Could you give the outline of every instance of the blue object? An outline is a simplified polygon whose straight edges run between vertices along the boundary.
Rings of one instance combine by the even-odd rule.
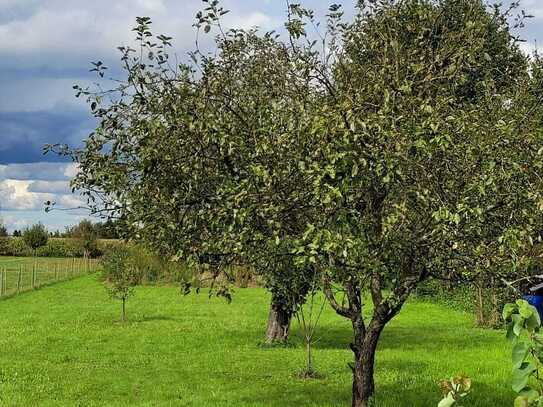
[[[538,312],[541,319],[543,320],[543,296],[539,295],[526,295],[522,297],[525,300],[530,304],[536,308]]]

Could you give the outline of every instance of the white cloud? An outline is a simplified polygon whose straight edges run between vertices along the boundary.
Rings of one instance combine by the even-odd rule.
[[[196,12],[204,6],[201,0],[116,0],[112,2],[108,0],[85,1],[81,0],[53,0],[43,1],[31,0],[33,7],[27,5],[28,13],[10,13],[17,2],[17,9],[25,8],[19,2],[5,0],[0,5],[0,16],[13,14],[11,19],[0,18],[0,68],[20,72],[37,70],[37,74],[12,81],[11,73],[0,79],[2,94],[0,101],[0,111],[10,112],[31,111],[42,111],[76,106],[82,108],[85,102],[74,97],[73,84],[88,85],[96,77],[88,73],[91,61],[102,60],[111,70],[107,73],[116,78],[120,67],[118,45],[134,45],[135,34],[132,30],[137,16],[150,16],[153,21],[152,31],[156,34],[166,34],[173,37],[174,48],[171,52],[179,60],[187,60],[186,52],[195,48],[196,33],[193,25]],[[238,4],[226,1],[225,7],[232,9],[231,13],[226,15],[224,21],[226,27],[245,28],[259,26],[267,30],[280,27],[283,22],[257,9],[263,9],[262,4],[248,6],[242,2]],[[200,46],[206,50],[211,43],[212,35],[200,37]],[[49,73],[72,69],[69,75],[50,78]]]
[[[29,191],[28,188],[30,184],[30,181],[11,180],[0,181],[0,205],[3,210],[37,210],[44,207],[44,203],[45,201],[54,199],[54,194],[48,193],[34,193]]]
[[[543,55],[543,48],[538,44],[534,42],[523,42],[519,44],[520,48],[525,54],[530,55],[534,54],[535,51],[541,55]]]
[[[258,27],[264,30],[269,30],[277,27],[281,25],[281,20],[273,18],[270,16],[261,12],[253,12],[247,15],[239,16],[233,15],[232,17],[225,19],[228,26],[246,30],[254,27]]]
[[[71,193],[70,183],[67,181],[31,181],[28,186],[27,191],[33,193],[44,193],[59,194],[66,195]]]
[[[543,17],[543,6],[541,2],[541,0],[525,0],[521,2],[521,8],[525,10],[527,14],[532,15],[537,19]]]
[[[32,190],[33,181],[6,180],[0,182],[0,211],[4,212],[23,211],[38,211],[45,212],[45,201],[55,202],[57,208],[65,210],[68,209],[72,210],[84,207],[84,201],[77,195],[60,190],[55,191],[54,185],[49,192],[39,192]]]
[[[33,223],[30,219],[26,218],[13,216],[8,214],[0,217],[0,223],[4,224],[10,233],[14,230],[20,230],[24,229],[29,226]]]
[[[21,53],[45,50],[49,52],[62,50],[67,51],[71,49],[76,52],[99,49],[106,44],[110,45],[108,40],[109,34],[115,32],[113,35],[119,40],[128,40],[128,35],[122,32],[123,23],[113,26],[106,31],[99,28],[98,16],[82,8],[66,6],[62,8],[41,8],[29,18],[11,21],[0,26],[0,36],[3,40],[0,44],[0,51],[12,51],[17,50]],[[107,18],[102,22],[108,22]]]
[[[69,179],[78,172],[76,164],[56,163],[36,163],[34,164],[20,164],[0,165],[0,209],[10,211],[29,211],[44,210],[46,201],[56,202],[57,207],[66,209],[82,207],[84,203],[79,195],[70,193]]]
[[[143,8],[153,13],[162,13],[166,11],[166,8],[163,1],[161,0],[137,0],[136,3]]]
[[[66,194],[55,197],[55,202],[58,208],[69,209],[81,208],[85,207],[85,203],[80,196],[72,194]]]
[[[72,163],[49,163],[43,162],[41,163],[18,164],[0,165],[0,180],[24,180],[29,181],[33,180],[54,181],[64,181],[68,180],[74,176],[77,170],[77,166]]]
[[[79,165],[75,163],[71,163],[67,165],[66,166],[64,170],[64,174],[67,178],[71,178],[70,179],[75,177],[79,171]]]
[[[79,0],[71,1],[52,0],[47,2],[41,2],[32,15],[6,22],[0,25],[0,52],[14,52],[20,53],[40,52],[53,53],[57,52],[89,55],[94,58],[104,53],[111,55],[118,45],[131,43],[136,35],[130,30],[135,24],[135,17],[147,15],[154,19],[161,32],[176,34],[177,43],[182,46],[188,43],[182,43],[189,32],[193,32],[191,25],[196,11],[202,3],[198,0],[187,0],[180,2],[170,2],[167,7],[162,0],[118,0],[114,2],[103,0],[96,0],[91,2]]]
[[[8,212],[4,212],[0,214],[0,220],[7,228],[9,232],[13,232],[15,229],[22,230],[38,222],[40,222],[46,226],[49,231],[62,230],[67,226],[76,224],[85,219],[89,219],[84,214],[76,211],[60,212],[54,212],[46,213],[42,210],[40,211],[28,211]],[[92,219],[91,220],[96,221],[96,219]]]
[[[68,53],[98,57],[102,54],[111,55],[119,45],[132,43],[135,36],[131,29],[135,24],[136,16],[150,16],[154,23],[153,27],[157,32],[173,36],[176,48],[185,51],[194,44],[195,32],[193,26],[196,12],[205,5],[199,0],[117,0],[113,2],[106,0],[85,1],[81,0],[50,0],[40,2],[29,16],[22,16],[0,24],[0,52],[21,54],[37,52],[46,53]],[[273,28],[282,22],[264,13],[265,2],[250,3],[237,0],[224,2],[224,7],[233,11],[225,19],[226,27],[249,28],[256,25],[268,28]],[[0,3],[0,15],[14,5],[14,1],[10,1],[6,4]],[[283,10],[283,4],[279,10]]]

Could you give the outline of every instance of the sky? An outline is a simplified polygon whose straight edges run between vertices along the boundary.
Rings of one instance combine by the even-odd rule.
[[[137,16],[150,16],[153,21],[153,32],[173,37],[175,52],[181,60],[194,46],[195,34],[192,26],[196,12],[203,7],[200,0],[0,0],[0,216],[10,231],[24,228],[36,222],[42,222],[52,231],[74,224],[88,215],[84,210],[44,212],[44,202],[48,200],[57,202],[57,206],[65,209],[76,208],[82,204],[77,196],[70,193],[69,180],[78,170],[73,164],[54,155],[43,155],[42,151],[44,144],[65,143],[77,148],[93,129],[94,121],[84,101],[74,97],[73,84],[88,85],[96,79],[89,71],[91,61],[102,60],[114,73],[119,64],[117,46],[133,44],[134,34],[131,30]],[[225,17],[225,26],[232,28],[249,28],[257,26],[265,30],[281,29],[285,19],[285,0],[224,0],[220,3],[231,12]],[[527,50],[534,49],[538,43],[543,44],[543,0],[524,0],[521,7],[535,16],[521,34],[527,41],[523,46]],[[324,15],[330,3],[344,4],[347,14],[352,14],[355,0],[305,0],[300,2],[316,11],[318,17]]]

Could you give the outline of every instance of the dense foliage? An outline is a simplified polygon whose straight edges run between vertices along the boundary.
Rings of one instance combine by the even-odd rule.
[[[122,264],[122,267],[130,268],[133,282],[138,285],[160,283],[167,283],[178,282],[191,273],[185,265],[179,263],[171,262],[166,259],[162,258],[143,246],[128,244],[117,247],[111,250],[104,256],[102,260],[105,265],[102,272],[102,278],[106,281],[114,281],[117,277],[116,264]]]
[[[40,247],[34,251],[19,237],[10,237],[0,239],[0,256],[8,256],[27,257],[31,256],[44,257],[72,258],[75,257],[84,257],[85,253],[80,241],[81,240],[68,238],[49,238],[46,245]],[[92,252],[90,257],[99,257],[116,247],[125,243],[118,240],[98,240],[97,245],[97,250]]]
[[[98,237],[94,225],[88,220],[82,220],[78,225],[74,226],[71,230],[71,237],[77,239],[83,250],[83,254],[86,258],[90,257],[98,252],[98,247],[97,243]]]
[[[507,304],[503,311],[503,317],[507,325],[507,338],[513,343],[512,358],[513,367],[512,384],[513,390],[519,394],[514,403],[515,407],[543,406],[543,380],[541,376],[543,372],[543,337],[540,332],[541,328],[541,321],[537,309],[524,300],[518,300],[514,303]]]
[[[295,53],[270,33],[260,37],[256,32],[230,31],[218,40],[219,56],[216,60],[195,52],[198,67],[181,66],[172,71],[168,58],[169,36],[152,37],[149,19],[140,18],[135,30],[142,52],[138,55],[133,48],[120,47],[128,79],[116,90],[119,99],[109,106],[101,104],[104,95],[78,88],[78,93],[90,96],[92,109],[101,121],[100,127],[89,138],[85,149],[78,151],[61,149],[61,153],[69,154],[81,165],[81,171],[74,181],[74,186],[84,191],[94,212],[122,218],[129,236],[144,241],[166,257],[178,256],[199,264],[206,263],[212,275],[225,274],[227,264],[248,266],[262,274],[266,285],[273,294],[268,339],[286,340],[291,316],[307,291],[309,277],[317,275],[313,267],[295,265],[292,257],[280,254],[288,248],[269,243],[267,235],[274,226],[264,213],[257,211],[243,214],[246,230],[233,229],[225,230],[223,226],[231,223],[235,203],[227,202],[238,192],[231,190],[242,176],[241,170],[263,175],[268,164],[279,162],[290,154],[288,143],[278,149],[271,149],[263,143],[286,131],[290,139],[308,130],[304,118],[312,119],[306,110],[317,100],[305,58],[315,59],[316,55]],[[296,207],[281,223],[298,234],[303,232],[310,212],[308,207]],[[290,167],[290,161],[282,170],[288,182],[283,184],[285,195],[295,190],[296,184],[302,181]],[[200,24],[218,24],[217,16],[223,12],[214,4],[200,19]],[[265,153],[263,164],[253,164],[245,154],[251,151]],[[248,130],[253,136],[243,144],[224,138],[235,133],[245,138]],[[228,286],[217,279],[216,293],[228,296]],[[242,254],[236,241],[239,237],[246,244]],[[104,65],[96,62],[96,70],[103,75]],[[228,212],[221,208],[221,203],[228,203]],[[290,117],[287,123],[278,117]],[[203,76],[198,79],[197,68]]]
[[[88,220],[83,220],[78,224],[71,227],[67,227],[64,232],[56,231],[54,234],[55,237],[61,237],[76,238],[85,230],[84,234],[94,234],[99,239],[119,239],[122,237],[119,230],[123,228],[120,222],[109,219],[104,222],[97,222],[93,223]]]
[[[140,277],[139,275],[140,271],[133,262],[133,258],[130,253],[129,249],[124,247],[120,247],[107,254],[102,261],[102,266],[105,278],[105,285],[110,297],[121,301],[121,320],[123,323],[126,319],[126,302],[135,292],[135,288],[138,284]]]
[[[40,223],[38,223],[24,230],[22,234],[22,238],[25,244],[35,252],[39,248],[44,246],[48,243],[49,234],[44,225]]]

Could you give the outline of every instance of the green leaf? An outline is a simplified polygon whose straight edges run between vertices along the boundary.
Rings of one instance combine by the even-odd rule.
[[[512,381],[512,389],[517,393],[521,392],[528,384],[529,379],[531,374],[536,370],[536,367],[532,364],[528,362],[524,362],[519,368],[513,370]]]
[[[504,320],[508,320],[511,316],[515,310],[517,306],[516,304],[508,303],[509,304],[505,304],[505,305],[502,312],[502,316]]]
[[[514,314],[513,316],[512,314],[513,328],[513,332],[517,337],[520,336],[524,328],[524,320],[520,315],[516,314]]]
[[[538,312],[537,312],[534,307],[534,312],[530,316],[527,320],[526,318],[525,324],[526,328],[531,332],[532,332],[538,329],[541,325],[540,317],[539,316]]]
[[[354,177],[358,174],[359,168],[357,164],[358,163],[354,163],[352,169],[352,177]]]
[[[522,300],[520,300],[518,306],[519,304],[519,312],[522,317],[526,319],[530,317],[532,314],[537,313],[537,310],[526,301]]]
[[[507,329],[506,337],[509,341],[514,342],[516,339],[517,341],[517,336],[514,334],[513,329],[513,324],[508,324]]]
[[[527,343],[523,342],[518,342],[513,348],[512,353],[512,357],[513,369],[517,369],[520,368],[525,359],[530,347]]]

